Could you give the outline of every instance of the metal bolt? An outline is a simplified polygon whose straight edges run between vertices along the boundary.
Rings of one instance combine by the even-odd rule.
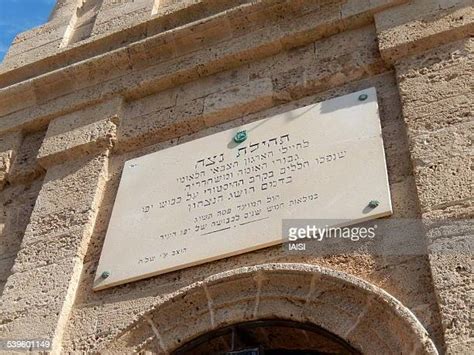
[[[368,95],[366,94],[362,94],[358,97],[359,101],[365,101],[368,97]]]
[[[108,271],[104,271],[103,273],[102,271],[101,277],[104,279],[108,278],[110,276],[110,272]]]
[[[244,142],[247,138],[247,132],[245,131],[241,131],[237,133],[236,134],[234,137],[234,142],[239,143],[240,143]]]
[[[373,200],[369,202],[368,206],[373,209],[374,208],[378,207],[379,205],[379,201],[375,200]]]

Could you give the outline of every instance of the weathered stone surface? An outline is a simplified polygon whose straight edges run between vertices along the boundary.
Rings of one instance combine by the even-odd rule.
[[[85,155],[111,148],[116,138],[116,128],[120,120],[122,108],[122,98],[116,98],[86,109],[63,116],[57,118],[50,123],[45,137],[38,154],[38,160],[41,165],[45,167]]]
[[[5,136],[0,137],[0,190],[2,189],[7,181],[11,166],[16,156],[18,150],[21,144],[22,138],[22,134],[18,132],[12,132],[14,133],[3,135]]]
[[[41,187],[42,179],[38,179],[30,185],[16,185],[5,188],[0,195],[0,252],[1,258],[15,256],[19,250],[22,239],[37,197],[38,192]]]
[[[9,181],[14,183],[29,182],[39,177],[44,173],[44,169],[39,164],[37,158],[37,154],[44,138],[45,133],[44,131],[40,131],[29,134],[26,134],[23,139],[20,147],[17,153],[9,174]]]
[[[96,212],[101,199],[103,188],[107,174],[107,154],[89,157],[55,166],[49,169],[44,179],[42,188],[36,202],[30,222],[26,231],[23,242],[24,246],[45,238],[50,234],[54,237],[62,234],[72,227],[79,226],[86,228],[92,228]]]
[[[68,301],[67,297],[72,297],[70,286],[71,279],[79,277],[81,266],[77,259],[71,259],[41,268],[22,273],[14,273],[8,279],[0,303],[0,312],[2,320],[0,327],[3,337],[14,336],[29,338],[32,331],[39,337],[54,340],[58,317],[63,317],[63,308]]]
[[[443,1],[437,0],[416,0],[405,5],[393,8],[375,15],[375,22],[377,29],[381,54],[387,61],[394,62],[402,57],[439,46],[460,39],[468,37],[474,26],[474,21],[472,3],[468,0]]]

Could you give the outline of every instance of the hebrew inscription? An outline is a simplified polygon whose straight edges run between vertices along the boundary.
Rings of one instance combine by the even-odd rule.
[[[391,206],[375,88],[359,92],[301,108],[138,158],[126,162],[97,272],[94,288],[99,289],[282,243],[282,219],[305,218],[347,219],[358,222],[391,214]],[[232,139],[238,131],[247,132],[247,139],[239,144]],[[369,212],[366,207],[370,200],[378,200],[381,204]]]

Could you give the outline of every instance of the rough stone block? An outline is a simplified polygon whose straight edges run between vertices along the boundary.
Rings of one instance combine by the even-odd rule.
[[[38,160],[41,165],[45,167],[49,167],[80,156],[90,154],[110,148],[115,140],[116,128],[121,115],[122,105],[122,101],[119,97],[94,106],[63,116],[57,118],[50,123],[45,137],[38,154]]]
[[[451,219],[455,220],[462,219],[470,219],[474,214],[474,196],[465,200],[456,202],[445,206],[441,206],[440,208],[428,211],[423,213],[422,217],[427,219],[440,220],[447,220]]]
[[[460,156],[441,160],[425,165],[416,165],[414,169],[417,187],[422,211],[425,211],[449,205],[472,197],[472,190],[473,186],[472,181],[472,166],[466,163],[465,157],[458,157]]]
[[[140,69],[166,61],[176,57],[177,49],[173,38],[164,36],[154,41],[147,41],[136,43],[132,46],[129,47],[128,51],[130,58],[130,62],[134,69]]]
[[[200,79],[200,80],[191,82],[183,85],[178,88],[177,104],[181,105],[198,98],[204,97],[214,93],[224,91],[231,87],[246,84],[249,80],[249,74],[247,65],[236,69],[222,72],[206,77]]]
[[[414,179],[411,175],[400,182],[390,184],[391,195],[392,199],[393,213],[392,217],[405,218],[416,218],[419,216],[420,212],[419,202],[416,188],[416,184]]]
[[[177,52],[177,55],[181,55],[195,51],[205,47],[210,47],[233,37],[231,26],[227,18],[225,16],[218,21],[203,22],[195,28],[184,29],[184,30],[177,33],[173,36]]]
[[[40,176],[44,173],[44,169],[38,164],[37,158],[37,154],[43,140],[45,133],[43,130],[25,135],[10,171],[9,177],[9,181],[16,183],[28,182],[33,180]]]
[[[429,73],[408,73],[405,75],[400,73],[399,77],[400,93],[402,97],[402,102],[411,108],[414,105],[424,105],[436,102],[448,98],[470,93],[470,89],[474,83],[474,78],[468,74],[474,71],[468,57],[464,57],[463,60],[451,66],[437,70],[428,66],[424,69],[419,69]]]
[[[472,305],[472,300],[474,289],[472,279],[472,252],[474,245],[474,235],[469,236],[457,237],[452,237],[448,239],[440,239],[431,244],[430,249],[430,261],[433,277],[433,282],[435,286],[438,298],[440,299],[439,305],[442,316],[442,321],[445,339],[448,344],[462,342],[466,341],[470,339],[472,320],[468,311]]]
[[[460,124],[467,123],[471,121],[474,114],[472,103],[474,100],[474,93],[459,95],[444,99],[425,105],[416,105],[404,106],[404,115],[408,128],[412,135],[416,135],[446,128]]]
[[[137,117],[124,117],[122,123],[119,128],[117,147],[119,149],[129,150],[134,147],[152,144],[195,132],[203,128],[202,116],[204,99],[197,99],[183,105],[179,105],[169,108],[153,112]]]
[[[153,113],[176,105],[177,97],[177,90],[171,89],[141,98],[130,102],[126,104],[124,116],[131,119],[135,117],[138,117]]]
[[[107,177],[107,156],[104,154],[67,163],[63,165],[54,166],[48,170],[34,208],[31,219],[25,234],[23,245],[33,243],[40,239],[44,239],[49,234],[58,234],[69,231],[71,227],[83,225],[91,229],[95,218],[98,206],[101,200],[105,182]]]
[[[71,286],[79,276],[82,265],[76,258],[22,273],[15,273],[11,275],[5,285],[0,305],[0,317],[2,321],[0,331],[3,337],[8,338],[31,339],[32,335],[37,339],[44,338],[55,342],[59,340],[54,338],[60,334],[61,330],[57,334],[57,327],[61,325],[61,319],[67,318],[68,306],[74,300]]]
[[[75,257],[83,257],[87,248],[88,234],[91,230],[85,226],[74,226],[68,231],[58,235],[54,233],[43,236],[43,238],[36,242],[22,246],[17,255],[13,269],[13,272],[23,272],[59,262],[64,259]]]
[[[18,84],[13,87],[9,88],[9,95],[0,95],[0,116],[3,116],[13,112],[19,110],[32,106],[36,104],[36,96],[31,82],[27,82]]]
[[[447,128],[426,134],[415,136],[411,139],[410,150],[416,166],[426,166],[450,158],[459,157],[464,159],[469,157],[473,158],[472,142],[474,138],[474,122],[470,122],[463,124],[455,125]]]
[[[209,95],[205,98],[204,105],[204,113],[206,126],[211,127],[219,123],[270,107],[273,103],[273,85],[270,78],[251,81],[246,84],[237,86],[230,88],[225,91]]]
[[[440,11],[438,1],[426,0],[418,0],[401,6],[393,8],[375,15],[375,22],[378,34],[380,51],[383,58],[390,62],[394,62],[405,56],[426,50],[460,39],[467,37],[474,25],[474,17],[471,4],[467,1],[463,0],[458,1],[457,8],[453,9],[446,9],[445,12]],[[430,23],[429,27],[425,23]]]
[[[136,20],[146,20],[150,17],[155,0],[133,0],[135,1],[125,0],[120,1],[112,0],[103,0],[95,21],[93,34],[102,33],[99,28],[105,23],[122,18],[133,17],[138,17]],[[139,18],[137,14],[141,14],[146,15],[141,18]],[[122,25],[118,28],[126,27]]]
[[[65,24],[56,22],[49,22],[45,24],[28,31],[19,34],[14,40],[10,48],[5,57],[6,62],[13,60],[16,55],[26,52],[35,48],[47,45],[48,43],[55,42],[62,39],[65,33],[67,27]]]
[[[39,190],[41,186],[41,180],[39,179],[29,186],[21,185],[10,186],[2,191],[0,195],[0,255],[4,257],[16,256],[25,230],[27,225]]]
[[[55,313],[60,311],[72,277],[75,272],[75,268],[81,269],[77,259],[69,259],[25,272],[18,272],[14,273],[8,278],[0,304],[0,309],[1,319],[14,319],[26,311],[30,314],[40,311],[43,308]],[[8,326],[8,321],[2,324]]]
[[[3,61],[1,69],[2,71],[6,71],[16,69],[26,65],[31,64],[39,60],[56,54],[61,45],[62,41],[61,39],[57,39],[59,40],[54,40],[43,45],[38,47],[34,47],[29,50],[15,55],[10,57],[7,61]]]
[[[18,132],[14,132],[12,133],[8,133],[1,137],[0,138],[0,190],[3,188],[8,178],[8,175],[10,171],[10,168],[16,156],[16,154],[21,144],[22,138],[22,134]]]

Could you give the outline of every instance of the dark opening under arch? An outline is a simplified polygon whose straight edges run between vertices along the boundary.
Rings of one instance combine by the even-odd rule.
[[[289,320],[273,319],[244,322],[227,326],[204,334],[190,341],[174,351],[173,355],[227,354],[232,352],[244,354],[247,349],[246,354],[252,354],[252,348],[254,354],[265,355],[305,355],[328,354],[361,354],[357,350],[350,346],[346,341],[322,328],[310,323],[302,323]]]

